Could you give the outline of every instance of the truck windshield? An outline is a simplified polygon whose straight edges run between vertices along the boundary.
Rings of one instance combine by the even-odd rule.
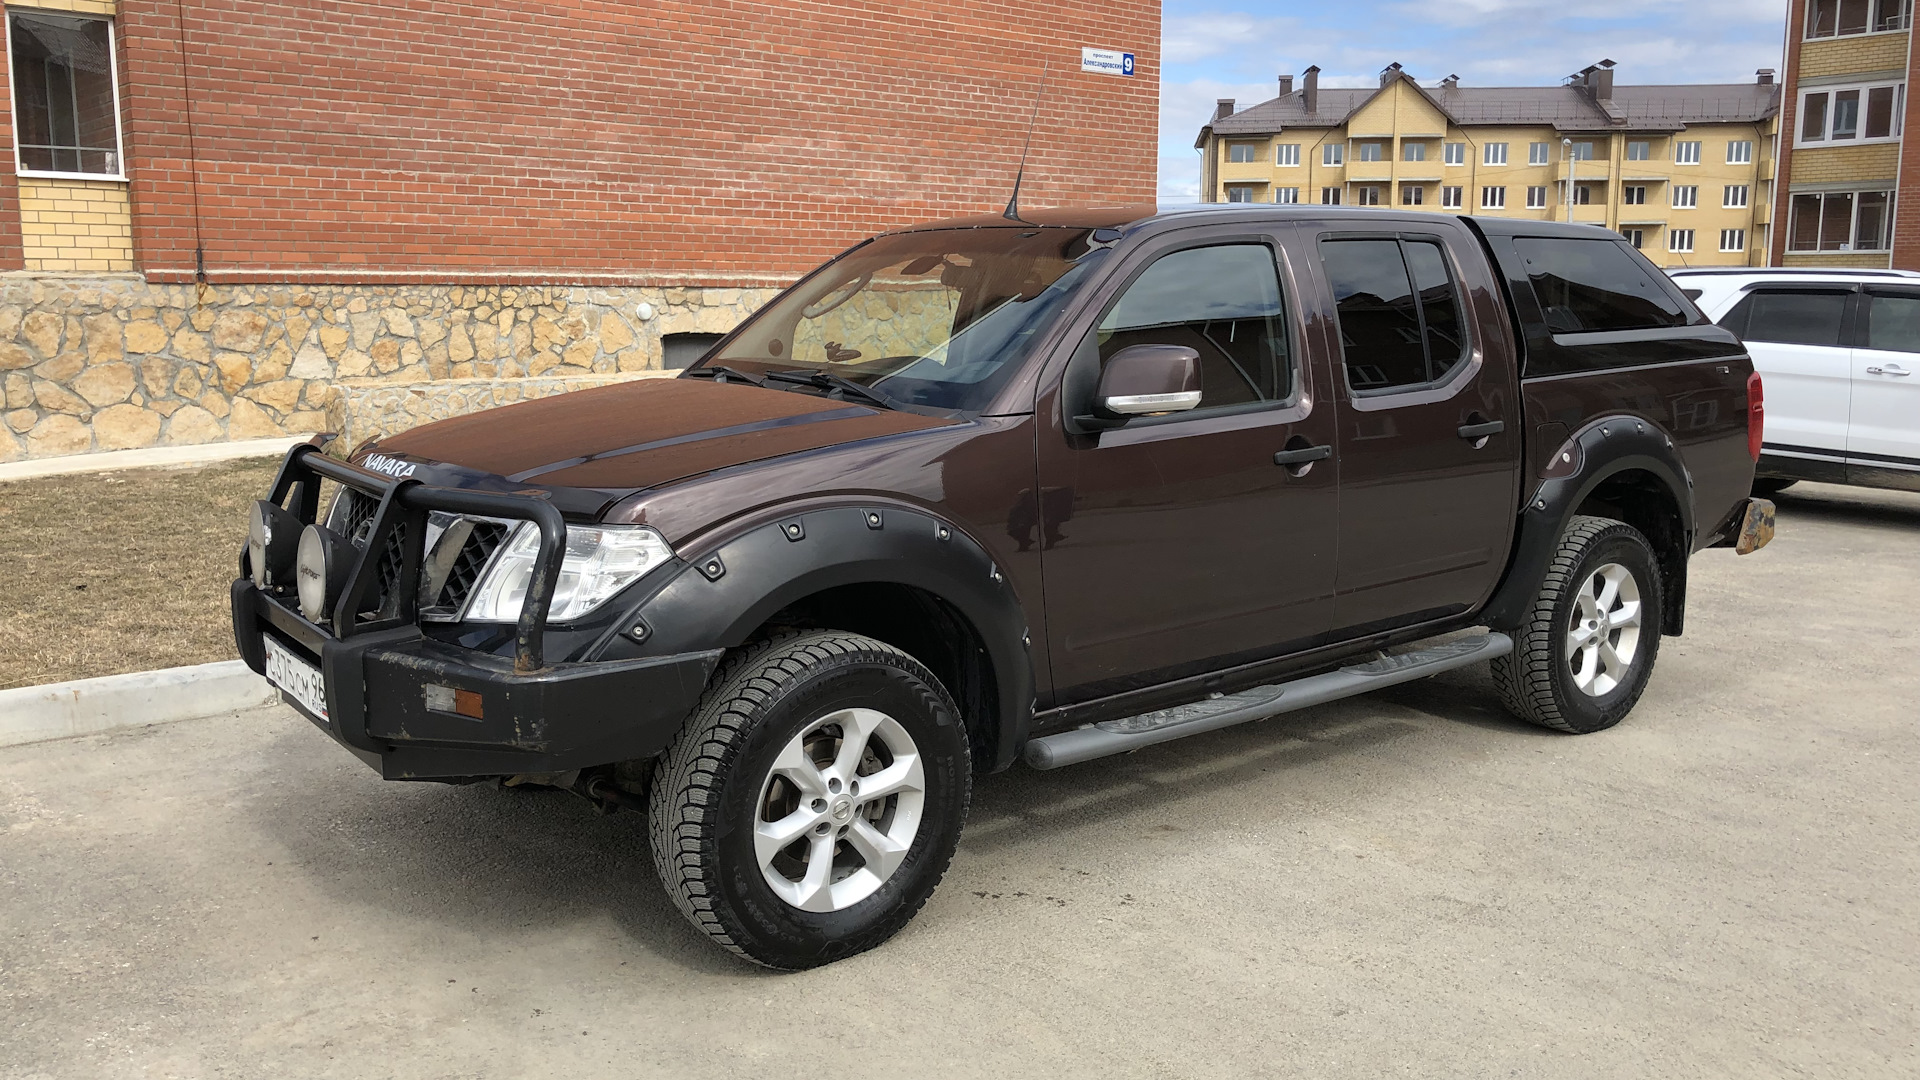
[[[699,364],[759,377],[781,372],[816,372],[857,382],[896,404],[942,410],[981,411],[1019,367],[1069,298],[1107,253],[1089,245],[1090,230],[1016,227],[924,231],[886,235],[849,252],[751,318],[725,346]],[[828,386],[832,379],[810,384],[773,380],[768,386]]]

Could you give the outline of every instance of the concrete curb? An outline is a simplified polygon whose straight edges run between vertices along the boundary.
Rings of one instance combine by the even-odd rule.
[[[102,472],[145,467],[186,467],[247,458],[281,456],[291,446],[308,440],[312,436],[303,434],[233,442],[112,451],[36,459],[0,464],[0,482],[46,476]]]
[[[119,728],[206,717],[272,703],[279,697],[269,683],[237,660],[0,690],[0,747],[101,732]]]

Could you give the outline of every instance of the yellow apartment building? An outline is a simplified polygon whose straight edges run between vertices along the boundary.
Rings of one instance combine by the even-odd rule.
[[[1754,83],[1616,87],[1613,61],[1600,61],[1556,87],[1465,87],[1452,75],[1435,87],[1422,87],[1396,63],[1381,71],[1377,88],[1320,88],[1318,67],[1307,68],[1297,89],[1291,76],[1279,78],[1279,97],[1240,111],[1224,99],[1194,144],[1203,153],[1202,201],[1303,203],[1414,208],[1468,214],[1584,222],[1618,230],[1660,266],[1765,266],[1769,247],[1780,87],[1765,68]]]
[[[1920,269],[1920,221],[1913,216],[1915,177],[1902,171],[1907,84],[1914,60],[1911,47],[1912,0],[1792,0],[1789,6],[1782,129],[1788,136],[1780,169],[1775,214],[1785,224],[1774,237],[1773,262],[1793,266]]]

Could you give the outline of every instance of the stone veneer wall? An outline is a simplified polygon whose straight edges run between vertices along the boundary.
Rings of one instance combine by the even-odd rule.
[[[155,285],[136,275],[60,276],[0,273],[0,462],[117,449],[216,442],[327,430],[385,434],[417,421],[661,369],[661,335],[682,332],[725,333],[774,294],[769,288],[405,285]],[[364,400],[374,412],[363,424],[346,415],[349,405]],[[423,391],[400,398],[376,392],[410,384]],[[423,384],[447,380],[463,382],[426,393]]]

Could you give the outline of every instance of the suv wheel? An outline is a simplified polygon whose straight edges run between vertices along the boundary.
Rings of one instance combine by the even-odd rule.
[[[649,808],[653,857],[666,891],[686,916],[716,942],[759,964],[789,970],[810,968],[870,949],[899,931],[926,901],[949,865],[967,808],[971,777],[967,736],[954,704],[935,678],[912,657],[880,641],[839,631],[787,635],[744,648],[724,665],[657,770]]]
[[[1662,606],[1661,583],[1652,549],[1640,531],[1621,521],[1580,515],[1568,525],[1529,613],[1514,635],[1514,652],[1490,663],[1505,708],[1521,719],[1569,733],[1589,733],[1613,726],[1632,709],[1650,677],[1659,644]]]

